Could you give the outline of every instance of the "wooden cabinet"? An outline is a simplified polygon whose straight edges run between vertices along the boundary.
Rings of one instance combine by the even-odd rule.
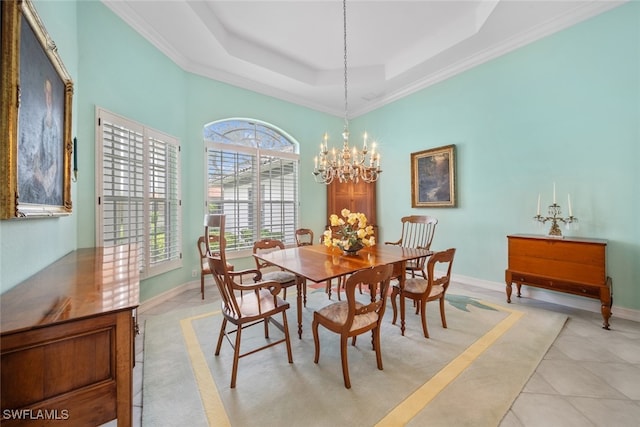
[[[126,246],[82,249],[72,252],[25,281],[1,295],[1,401],[3,426],[22,425],[47,425],[58,422],[73,425],[100,425],[117,418],[119,426],[132,426],[132,374],[134,359],[135,320],[133,315],[139,299],[139,279],[136,246]]]
[[[550,238],[542,236],[528,235],[509,235],[508,240],[508,268],[505,272],[507,302],[511,303],[512,283],[517,283],[517,296],[521,297],[521,284],[597,299],[601,300],[601,310],[603,318],[603,327],[608,330],[612,304],[611,279],[606,273],[606,241],[599,239],[573,238]]]
[[[373,225],[377,225],[376,208],[376,183],[367,183],[360,181],[357,183],[350,182],[346,183],[341,183],[336,180],[327,186],[327,218],[332,214],[340,215],[340,211],[345,208],[353,212],[361,212],[366,215],[369,223]]]

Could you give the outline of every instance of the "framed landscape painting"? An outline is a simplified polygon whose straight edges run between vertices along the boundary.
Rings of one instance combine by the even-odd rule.
[[[2,1],[1,8],[2,29],[1,34],[2,54],[0,92],[3,107],[0,116],[0,124],[2,143],[0,147],[0,173],[2,180],[0,187],[0,218],[34,217],[67,215],[71,213],[71,156],[72,150],[71,127],[73,84],[57,52],[56,46],[50,38],[30,1]]]
[[[456,207],[455,168],[455,144],[436,148],[413,153],[411,155],[412,207]]]

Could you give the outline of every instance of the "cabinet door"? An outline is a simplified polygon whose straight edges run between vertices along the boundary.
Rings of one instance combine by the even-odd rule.
[[[366,183],[361,181],[356,184],[351,182],[347,183],[340,183],[335,181],[327,187],[327,216],[334,213],[339,215],[342,209],[346,208],[353,212],[360,212],[364,213],[371,224],[376,224],[376,183]]]

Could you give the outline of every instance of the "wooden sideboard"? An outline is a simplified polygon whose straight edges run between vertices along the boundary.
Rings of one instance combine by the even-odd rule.
[[[508,268],[505,272],[507,302],[511,303],[512,283],[517,284],[517,296],[521,297],[521,284],[597,299],[600,299],[604,330],[609,328],[609,319],[611,315],[612,297],[612,279],[606,275],[606,240],[581,238],[552,238],[534,235],[508,235]]]
[[[70,253],[0,296],[1,320],[0,350],[1,354],[1,414],[3,426],[57,424],[90,426],[103,424],[116,418],[119,426],[130,426],[132,422],[132,373],[134,362],[135,310],[139,302],[139,278],[136,246],[123,246],[80,249]]]

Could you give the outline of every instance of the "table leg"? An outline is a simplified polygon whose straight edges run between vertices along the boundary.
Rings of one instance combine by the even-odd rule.
[[[397,275],[399,283],[400,293],[399,292],[400,300],[400,317],[401,321],[400,325],[401,329],[401,335],[404,336],[405,332],[405,299],[403,293],[406,277],[406,260],[398,263],[394,264],[394,275]]]
[[[306,281],[301,277],[296,275],[297,298],[297,311],[298,329],[298,333],[299,339],[301,339],[302,331],[302,314],[303,288],[307,288],[302,284]]]

